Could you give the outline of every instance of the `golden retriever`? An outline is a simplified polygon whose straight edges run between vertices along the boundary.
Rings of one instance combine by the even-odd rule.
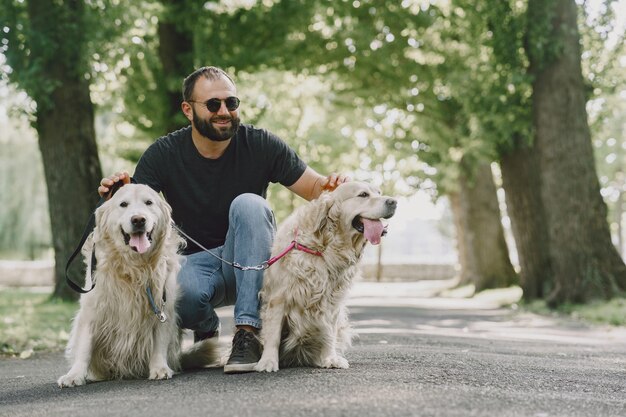
[[[218,358],[215,341],[206,340],[193,346],[188,352],[181,354],[181,332],[178,327],[176,310],[177,292],[176,276],[180,268],[179,249],[185,242],[172,228],[170,207],[150,186],[131,184],[124,186],[106,202],[95,211],[96,226],[82,250],[89,272],[91,261],[91,252],[95,250],[97,265],[92,278],[87,274],[86,284],[95,283],[93,290],[81,296],[79,311],[74,319],[66,354],[71,363],[71,370],[56,381],[60,387],[80,386],[89,381],[130,378],[169,379],[182,367],[191,368],[210,364]]]
[[[348,368],[349,363],[343,356],[344,350],[350,346],[351,338],[345,301],[348,289],[357,271],[357,263],[361,257],[366,243],[379,244],[385,229],[380,219],[387,219],[394,215],[397,204],[395,199],[382,195],[377,188],[363,182],[349,182],[340,185],[334,192],[325,192],[317,199],[297,209],[278,229],[272,252],[275,257],[294,241],[319,254],[313,254],[296,247],[266,270],[261,295],[262,303],[261,316],[263,324],[261,334],[264,350],[255,370],[261,372],[272,372],[286,366],[310,366],[328,368]]]

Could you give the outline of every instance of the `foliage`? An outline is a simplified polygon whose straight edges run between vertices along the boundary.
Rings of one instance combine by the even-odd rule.
[[[553,42],[554,37],[552,33],[560,29],[553,26],[553,21],[557,12],[556,7],[558,3],[554,1],[534,0],[528,0],[528,20],[532,22],[527,32],[525,48],[529,58],[537,68],[535,68],[535,73],[539,72],[544,67],[549,65],[560,55],[563,46]]]
[[[529,78],[526,74],[528,64],[524,51],[524,27],[525,9],[515,0],[470,2],[463,0],[457,0],[452,3],[453,10],[449,14],[450,28],[444,31],[450,39],[459,39],[448,53],[452,62],[450,82],[452,92],[462,104],[464,113],[468,115],[469,123],[469,131],[468,146],[463,146],[473,159],[480,158],[496,159],[498,154],[511,149],[518,144],[513,138],[529,144],[531,135],[530,102],[531,91]],[[479,153],[471,152],[474,147]]]
[[[526,1],[452,0],[443,2],[366,0],[356,1],[298,0],[236,2],[218,1],[198,2],[192,1],[124,2],[104,0],[84,2],[87,12],[83,21],[67,22],[62,13],[49,19],[58,35],[71,50],[45,49],[49,54],[66,59],[79,51],[85,51],[81,71],[92,80],[91,95],[109,131],[99,131],[100,153],[124,156],[134,163],[150,141],[164,133],[164,87],[179,84],[191,68],[180,68],[180,77],[165,80],[160,72],[158,24],[164,21],[173,22],[193,35],[194,65],[219,65],[236,74],[242,96],[244,120],[274,131],[292,145],[318,172],[346,171],[356,178],[371,179],[396,192],[410,192],[418,186],[435,193],[455,187],[461,158],[470,162],[493,158],[512,145],[513,136],[529,139],[529,80],[524,76],[528,61],[523,50],[528,43],[536,56],[555,53],[559,45],[547,45],[544,32],[526,34]],[[600,178],[606,200],[616,202],[624,187],[622,138],[624,73],[618,57],[623,53],[623,34],[609,49],[607,42],[615,31],[611,6],[591,20],[584,17],[583,58],[593,107],[592,120]],[[26,1],[0,0],[0,52],[6,53],[11,65],[3,67],[2,75],[24,79],[25,91],[47,90],[54,84],[34,75],[43,68],[33,59],[32,48],[46,48],[30,30]],[[271,198],[281,202],[286,213],[294,203],[280,187],[272,187]],[[67,42],[79,29],[87,32],[86,43]],[[538,17],[547,24],[551,12],[541,9]],[[3,181],[31,181],[22,174],[19,179],[2,175]],[[117,160],[110,165],[128,169],[130,163]],[[4,224],[15,224],[10,218],[2,217]]]
[[[103,0],[96,2],[75,1],[57,4],[53,7],[40,1],[0,0],[1,51],[6,57],[8,68],[3,75],[15,83],[37,102],[38,109],[42,111],[52,105],[49,95],[58,86],[58,74],[51,73],[46,63],[55,60],[72,64],[67,71],[74,71],[88,79],[96,77],[99,72],[106,71],[107,67],[97,63],[115,48],[111,40],[120,34],[124,27],[122,23],[125,15],[118,0]],[[36,29],[33,21],[34,15],[38,18]],[[103,26],[102,22],[114,22]],[[83,8],[85,12],[76,12]]]
[[[163,134],[164,84],[159,74],[157,25],[163,18],[194,34],[193,42],[197,65],[217,65],[236,72],[256,72],[270,67],[303,74],[318,74],[333,81],[332,92],[336,102],[343,102],[355,115],[367,118],[364,128],[344,123],[344,131],[358,132],[363,148],[374,149],[384,158],[370,158],[371,166],[363,166],[362,171],[390,172],[385,167],[400,165],[403,171],[398,175],[414,187],[421,186],[434,192],[434,184],[449,188],[454,186],[458,173],[456,166],[464,154],[466,161],[494,158],[493,145],[488,145],[492,136],[501,142],[513,124],[521,131],[527,106],[520,105],[527,96],[527,89],[517,88],[521,81],[505,70],[492,72],[485,44],[480,13],[466,14],[461,6],[473,11],[473,6],[461,3],[454,7],[436,7],[425,1],[410,1],[394,4],[381,0],[362,2],[317,1],[252,2],[247,6],[230,6],[220,2],[185,2],[184,12],[158,3],[142,3],[129,36],[132,42],[120,43],[120,54],[126,64],[117,73],[121,82],[126,84],[124,117],[153,138]],[[504,46],[510,39],[500,39],[497,50],[508,59],[519,59],[518,55],[508,56]],[[497,8],[491,15],[494,21],[507,16],[508,9]],[[519,38],[518,19],[509,21],[511,35]],[[180,69],[180,79],[188,73],[189,69]],[[134,160],[139,155],[134,151],[128,155]],[[387,183],[398,182],[393,178],[387,178]],[[485,95],[491,84],[493,92]],[[512,88],[519,94],[509,95]]]
[[[134,10],[135,21],[131,31],[131,42],[122,42],[119,46],[120,56],[124,57],[126,64],[117,71],[117,75],[127,88],[120,90],[125,107],[124,118],[140,129],[141,136],[151,139],[167,134],[169,125],[177,124],[182,127],[187,121],[180,111],[175,112],[175,123],[171,122],[166,115],[172,111],[168,96],[180,91],[183,79],[197,67],[208,65],[219,66],[234,74],[240,71],[263,70],[271,61],[273,68],[284,67],[278,63],[285,52],[287,35],[294,28],[304,23],[309,9],[310,2],[299,0],[288,0],[273,2],[258,2],[255,7],[242,7],[235,5],[225,5],[218,1],[200,2],[184,0],[180,1],[142,2]],[[161,57],[162,27],[166,23],[181,33],[191,34],[187,44],[178,46],[179,53]],[[171,67],[170,74],[165,74],[164,65]],[[183,64],[193,61],[193,67]],[[193,55],[193,59],[187,59],[189,54]]]
[[[306,29],[294,33],[289,37],[300,40],[299,48],[284,58],[285,65],[294,69],[338,78],[333,87],[333,93],[354,99],[354,110],[365,107],[374,111],[373,117],[368,116],[368,133],[373,143],[384,143],[385,159],[376,165],[389,167],[407,160],[412,171],[402,173],[411,185],[433,189],[433,183],[443,190],[455,188],[460,159],[471,165],[483,160],[495,159],[497,147],[510,142],[514,132],[528,136],[530,123],[528,101],[530,93],[524,70],[521,49],[522,9],[513,12],[509,2],[499,3],[495,7],[486,1],[480,3],[459,1],[434,5],[424,1],[407,1],[399,4],[374,0],[365,2],[339,2],[317,1],[314,15]],[[504,18],[508,24],[502,35],[496,36],[487,30],[487,25],[498,26]],[[510,52],[511,44],[520,46]]]
[[[27,357],[34,352],[57,351],[62,350],[67,342],[71,325],[71,320],[78,307],[77,303],[54,300],[50,300],[48,294],[27,289],[4,288],[0,290],[0,341],[0,355]]]

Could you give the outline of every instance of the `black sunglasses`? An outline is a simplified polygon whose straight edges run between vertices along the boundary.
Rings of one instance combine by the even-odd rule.
[[[230,111],[234,111],[239,107],[240,103],[239,98],[231,96],[224,99],[212,98],[207,100],[204,102],[198,101],[188,100],[188,102],[195,103],[199,103],[205,105],[208,110],[213,113],[218,111],[221,107],[223,101],[225,102],[226,108]]]

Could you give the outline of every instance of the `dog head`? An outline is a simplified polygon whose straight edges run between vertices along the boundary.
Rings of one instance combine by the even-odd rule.
[[[169,233],[171,218],[171,208],[156,192],[146,185],[129,184],[120,188],[112,197],[96,210],[96,239],[105,239],[109,241],[119,250],[128,250],[143,254],[155,249],[152,241],[163,242]]]
[[[323,229],[329,221],[333,222],[337,228],[353,235],[362,235],[366,240],[375,245],[379,244],[386,231],[381,219],[390,219],[394,214],[398,203],[393,197],[383,196],[379,189],[366,183],[354,181],[341,184],[332,192],[326,193],[321,196],[328,210],[319,217],[319,230]]]

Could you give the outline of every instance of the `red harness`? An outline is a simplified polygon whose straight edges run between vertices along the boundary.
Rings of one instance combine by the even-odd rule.
[[[294,231],[294,238],[288,247],[284,249],[281,253],[271,258],[266,262],[268,267],[283,257],[289,252],[294,249],[298,250],[317,256],[323,256],[322,252],[314,250],[305,246],[301,244],[296,241],[298,232],[297,227]]]

